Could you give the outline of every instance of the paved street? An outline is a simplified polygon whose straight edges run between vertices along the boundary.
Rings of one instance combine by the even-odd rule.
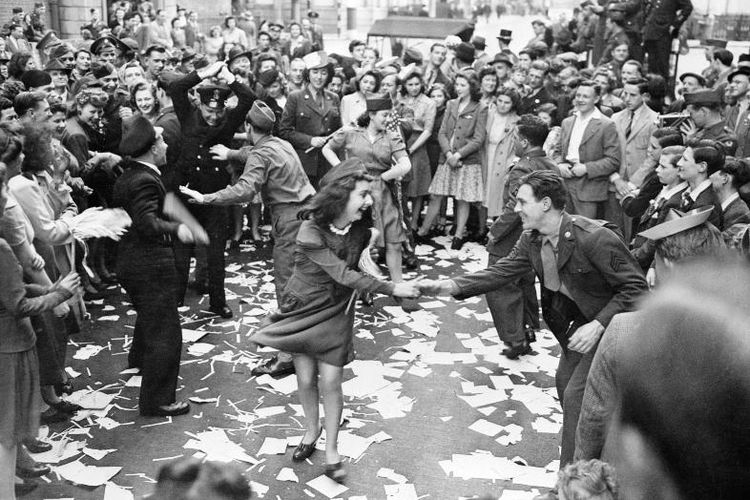
[[[553,395],[556,344],[548,333],[534,345],[536,354],[513,362],[503,359],[483,298],[459,303],[452,300],[420,299],[425,308],[409,317],[388,298],[378,297],[373,308],[359,308],[356,330],[357,360],[345,370],[345,418],[340,448],[349,471],[348,490],[336,497],[380,499],[395,488],[403,488],[399,498],[453,499],[484,493],[499,495],[504,488],[527,491],[554,481],[555,476],[544,468],[555,469],[560,412]],[[255,490],[270,499],[329,498],[305,483],[323,474],[323,452],[316,452],[309,463],[293,464],[289,444],[303,435],[294,377],[270,382],[249,376],[257,357],[248,338],[259,318],[274,305],[266,249],[257,253],[249,246],[230,254],[228,287],[235,295],[230,302],[238,320],[219,322],[201,312],[208,298],[190,294],[183,316],[186,335],[198,331],[206,335],[195,342],[185,342],[179,396],[207,401],[192,405],[191,415],[171,419],[138,416],[136,378],[119,372],[127,367],[126,346],[131,338],[134,314],[120,288],[111,287],[103,304],[90,306],[94,320],[86,332],[71,339],[69,358],[92,356],[87,359],[71,359],[69,366],[77,373],[76,388],[97,390],[87,396],[92,406],[106,405],[106,409],[72,424],[57,424],[48,431],[55,442],[67,438],[67,457],[58,466],[77,461],[89,466],[121,467],[111,482],[130,490],[138,498],[150,492],[159,467],[169,459],[207,453],[210,458],[241,458],[235,462],[253,478]],[[418,246],[422,264],[419,275],[436,278],[482,268],[487,256],[481,247],[468,243],[460,253],[446,250],[448,238],[441,238],[437,247]],[[29,498],[103,499],[105,487],[77,487],[52,473]],[[96,450],[113,450],[98,461]],[[299,482],[276,480],[280,473]],[[76,478],[77,471],[70,467],[62,470]],[[116,395],[110,403],[104,395]],[[91,469],[83,477],[95,477]],[[218,442],[227,439],[236,445]]]

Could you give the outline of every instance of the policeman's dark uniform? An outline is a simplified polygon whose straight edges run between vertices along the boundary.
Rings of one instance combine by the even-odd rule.
[[[172,83],[168,90],[182,129],[181,151],[174,169],[174,178],[164,180],[168,190],[176,190],[177,186],[184,185],[202,193],[211,193],[227,187],[231,179],[224,162],[212,159],[210,148],[216,144],[230,145],[234,134],[242,124],[256,97],[250,88],[236,81],[229,86],[206,85],[198,88],[201,103],[215,109],[222,109],[231,91],[238,97],[237,106],[226,114],[216,126],[209,126],[201,115],[201,111],[191,103],[187,92],[202,80],[194,70],[186,76]],[[225,270],[224,251],[227,238],[228,211],[225,206],[189,205],[189,209],[207,232],[210,239],[207,253],[210,306],[211,310],[220,310],[226,307],[224,284]],[[190,259],[193,253],[193,246],[175,242],[175,255],[180,282],[180,299],[184,297],[188,281]]]

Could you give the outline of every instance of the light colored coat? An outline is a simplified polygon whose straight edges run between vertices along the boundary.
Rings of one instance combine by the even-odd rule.
[[[514,156],[514,146],[516,135],[516,124],[519,118],[515,113],[509,115],[504,128],[500,133],[499,137],[492,137],[493,125],[497,117],[495,104],[488,108],[487,131],[483,159],[483,167],[486,194],[485,199],[485,204],[488,210],[488,216],[495,217],[501,213],[503,208],[503,194],[506,175],[510,168],[511,161]],[[500,139],[496,142],[491,142],[492,139]]]
[[[658,114],[643,103],[643,109],[638,112],[633,122],[630,135],[626,138],[625,134],[630,116],[630,111],[626,109],[613,114],[612,119],[616,124],[623,155],[619,171],[621,178],[639,187],[648,172],[644,171],[638,172],[640,168],[646,163],[647,153],[651,135],[657,127],[656,122]]]

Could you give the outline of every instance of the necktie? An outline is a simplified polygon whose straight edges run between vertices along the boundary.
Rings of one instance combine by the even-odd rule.
[[[545,238],[542,245],[541,254],[544,276],[544,286],[548,289],[555,292],[560,290],[561,286],[557,268],[557,258],[552,244],[549,239]]]
[[[625,134],[626,138],[629,138],[630,134],[631,134],[633,121],[634,117],[634,113],[631,111],[629,114],[629,119],[628,124],[626,128]]]

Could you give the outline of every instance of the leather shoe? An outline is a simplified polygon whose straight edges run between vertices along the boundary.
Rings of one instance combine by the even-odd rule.
[[[325,464],[325,475],[334,481],[340,484],[343,484],[347,476],[347,471],[343,468],[342,461],[334,464]]]
[[[163,405],[152,409],[141,409],[140,412],[142,416],[159,416],[163,417],[170,416],[176,416],[189,413],[190,409],[190,405],[187,402],[181,401],[167,405]]]
[[[531,348],[526,341],[517,344],[513,344],[509,347],[503,350],[501,353],[509,359],[514,360],[518,358],[521,355],[527,354],[531,352]]]
[[[233,317],[233,313],[231,309],[226,305],[221,306],[212,306],[209,310],[213,313],[221,317],[221,318],[228,319]]]
[[[319,431],[317,436],[313,442],[309,443],[304,443],[300,442],[298,446],[295,449],[292,456],[293,461],[298,462],[303,461],[308,458],[314,453],[315,449],[315,445],[317,441],[320,437],[322,433],[323,428],[321,427]]]
[[[50,473],[51,471],[50,467],[44,464],[36,463],[32,466],[27,468],[26,467],[16,466],[16,475],[21,478],[36,478],[44,476]]]
[[[67,412],[63,412],[51,407],[41,413],[40,419],[43,424],[47,425],[55,423],[63,422],[67,421],[71,418],[72,414]]]
[[[259,365],[252,369],[251,375],[258,376],[266,374],[277,377],[294,373],[295,369],[293,361],[280,361],[276,355],[263,364]]]
[[[84,409],[80,405],[74,404],[64,400],[62,400],[57,403],[50,404],[49,407],[53,408],[59,412],[74,414],[78,411]]]
[[[28,482],[15,482],[14,487],[15,495],[19,497],[26,495],[38,487],[38,483]]]
[[[189,282],[188,287],[194,290],[201,295],[207,294],[209,290],[208,283],[204,281],[196,280]]]
[[[30,453],[41,453],[49,451],[52,449],[52,444],[48,443],[35,438],[31,438],[23,441],[24,445]]]
[[[54,391],[58,397],[64,394],[69,395],[73,394],[74,388],[71,382],[67,381],[68,382],[54,384]]]

